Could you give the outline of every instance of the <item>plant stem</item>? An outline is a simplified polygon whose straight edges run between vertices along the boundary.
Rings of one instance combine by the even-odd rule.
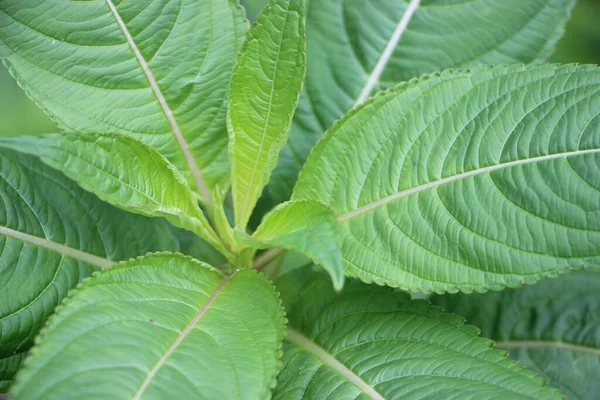
[[[263,268],[276,258],[276,257],[286,249],[279,247],[275,248],[272,248],[264,252],[254,259],[254,269],[259,270]]]

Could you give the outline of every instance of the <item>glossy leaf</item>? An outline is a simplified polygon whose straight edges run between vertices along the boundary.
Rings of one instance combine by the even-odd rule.
[[[229,254],[199,207],[196,198],[184,178],[169,161],[152,148],[132,138],[120,135],[76,134],[65,135],[46,135],[39,137],[18,137],[0,140],[0,147],[7,147],[39,156],[46,164],[63,172],[85,189],[95,194],[101,199],[128,211],[152,217],[164,217],[176,226],[189,230],[198,235],[225,254]]]
[[[478,337],[478,329],[464,324],[464,318],[451,314],[447,314],[421,300],[409,300],[409,295],[389,288],[371,286],[355,281],[348,282],[341,295],[337,295],[330,289],[326,278],[319,274],[290,302],[288,313],[289,323],[284,350],[283,365],[273,399],[479,399],[485,398],[506,399],[561,399],[560,393],[543,385],[544,381],[506,357],[506,353],[493,349],[493,341]]]
[[[318,202],[309,200],[299,200],[282,204],[266,215],[263,221],[252,236],[253,241],[257,242],[265,247],[278,247],[299,252],[305,255],[324,268],[330,275],[336,290],[341,290],[344,283],[344,275],[341,250],[341,239],[335,216],[330,208]]]
[[[427,73],[450,68],[469,67],[481,64],[527,63],[544,60],[551,55],[555,44],[562,34],[574,0],[504,0],[500,1],[480,0],[463,1],[451,0],[392,1],[386,0],[359,1],[349,0],[330,0],[326,1],[309,1],[307,8],[308,56],[308,72],[293,126],[289,144],[282,153],[270,187],[271,194],[280,202],[288,199],[299,171],[314,144],[335,121],[376,91]]]
[[[179,247],[165,220],[147,218],[124,212],[101,201],[93,195],[84,191],[73,182],[33,157],[19,154],[12,150],[0,149],[0,392],[6,390],[13,376],[45,320],[71,288],[97,268],[111,266],[114,262],[137,256],[150,251],[169,250],[176,251]]]
[[[230,138],[229,155],[232,166],[232,191],[236,225],[245,228],[253,210],[277,162],[279,153],[287,141],[293,116],[304,79],[306,59],[305,17],[304,0],[275,0],[271,5],[266,7],[250,29],[246,40],[238,57],[231,81],[228,117],[228,122]]]
[[[43,331],[19,376],[12,392],[16,399],[36,398],[68,400],[99,396],[114,399],[169,398],[191,399],[196,398],[249,399],[267,398],[275,381],[284,323],[283,313],[278,297],[269,281],[255,272],[246,270],[227,278],[213,268],[189,258],[167,254],[154,254],[120,265],[86,280],[65,302]]]
[[[484,335],[497,341],[497,346],[508,351],[510,356],[545,377],[551,386],[557,387],[569,399],[596,399],[600,390],[600,291],[600,270],[590,270],[570,274],[558,279],[541,282],[535,285],[518,289],[486,294],[434,296],[431,300],[449,311],[458,313],[466,317],[469,323],[477,324],[481,328]]]
[[[131,135],[156,148],[184,173],[193,188],[203,194],[205,201],[210,202],[209,191],[219,182],[224,184],[228,181],[226,115],[226,92],[235,57],[246,30],[242,9],[232,0],[122,1],[3,0],[0,6],[0,54],[18,80],[64,130],[77,133],[112,132]]]
[[[442,72],[403,84],[369,102],[341,120],[316,147],[306,165],[295,190],[295,198],[311,198],[333,207],[341,224],[346,273],[366,281],[428,292],[498,290],[555,276],[564,271],[600,264],[600,117],[600,69],[593,66],[517,65]]]

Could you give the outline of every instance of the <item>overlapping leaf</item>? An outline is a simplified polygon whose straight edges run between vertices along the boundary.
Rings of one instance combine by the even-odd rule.
[[[497,346],[508,351],[510,356],[544,377],[570,399],[596,399],[600,390],[600,290],[600,270],[590,270],[570,274],[558,279],[541,282],[533,286],[493,293],[466,295],[455,295],[433,296],[432,302],[466,317],[468,322],[475,324],[482,329],[482,334],[497,341]]]
[[[304,79],[306,59],[305,17],[304,0],[275,0],[272,4],[266,7],[252,27],[238,57],[231,82],[228,117],[228,123],[230,138],[229,155],[232,166],[232,192],[236,225],[245,228],[256,203],[268,181],[272,171],[276,165],[279,153],[288,139],[292,119]]]
[[[0,391],[6,390],[14,374],[47,316],[51,314],[58,303],[77,282],[97,268],[109,266],[115,261],[127,259],[150,251],[177,250],[178,246],[165,221],[156,219],[152,220],[122,211],[102,202],[93,195],[84,191],[71,181],[33,157],[16,153],[12,150],[0,149]]]
[[[90,278],[70,296],[45,328],[19,376],[13,391],[14,398],[79,399],[100,394],[104,397],[114,399],[166,398],[172,397],[185,399],[202,398],[247,399],[267,398],[274,381],[279,362],[277,358],[283,335],[283,314],[278,297],[269,281],[257,273],[246,270],[227,278],[213,268],[189,258],[167,254],[154,254],[125,263]]]
[[[327,277],[320,273],[301,291],[296,292],[289,304],[289,326],[284,347],[284,362],[274,394],[274,399],[445,399],[480,399],[484,398],[537,399],[558,399],[562,397],[556,390],[544,386],[544,381],[506,357],[505,353],[492,348],[492,341],[478,337],[478,329],[464,324],[464,319],[455,315],[443,313],[440,308],[430,306],[424,301],[410,301],[408,294],[381,287],[367,285],[354,281],[348,283],[341,295],[337,295],[330,289]]]
[[[64,130],[81,133],[94,132],[113,132],[132,135],[157,149],[185,174],[193,188],[203,193],[205,201],[210,202],[208,192],[216,183],[228,181],[226,123],[226,91],[235,57],[246,30],[243,12],[234,0],[139,1],[135,0],[77,1],[47,0],[3,0],[0,6],[0,54],[19,81]]]
[[[378,0],[374,1],[332,0],[309,2],[307,11],[308,53],[308,71],[304,88],[295,118],[289,143],[282,153],[270,187],[270,194],[280,202],[288,199],[299,171],[314,144],[335,121],[375,91],[427,73],[453,67],[470,67],[479,64],[528,63],[545,59],[550,56],[556,42],[560,37],[575,0],[491,0],[449,1],[445,0],[399,1]]]
[[[557,275],[562,271],[600,264],[600,116],[600,69],[593,66],[517,65],[508,67],[480,67],[473,70],[446,71],[403,84],[377,98],[341,120],[318,145],[307,162],[295,191],[295,198],[311,198],[332,206],[341,222],[346,273],[366,281],[425,291],[482,291],[516,286]]]
[[[39,156],[45,163],[64,172],[67,176],[76,181],[85,189],[94,193],[101,199],[129,211],[149,216],[165,217],[173,224],[191,231],[203,238],[226,255],[228,251],[210,225],[199,206],[196,198],[183,177],[166,159],[155,150],[132,138],[120,135],[76,134],[46,135],[39,137],[19,137],[7,139],[0,139],[0,147],[7,147]]]
[[[252,236],[252,244],[267,247],[279,247],[299,252],[305,255],[324,268],[330,275],[336,290],[341,290],[344,282],[344,276],[341,251],[341,240],[335,216],[330,208],[318,202],[310,200],[300,200],[285,203],[277,207],[268,214]]]

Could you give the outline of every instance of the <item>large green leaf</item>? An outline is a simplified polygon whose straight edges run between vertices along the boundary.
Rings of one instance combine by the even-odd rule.
[[[133,138],[120,135],[104,134],[69,134],[63,135],[55,134],[36,137],[18,137],[0,140],[0,147],[7,147],[38,156],[47,164],[54,168],[59,169],[85,189],[94,193],[101,199],[126,210],[148,216],[164,217],[177,226],[194,232],[225,254],[229,254],[221,241],[210,225],[199,206],[196,198],[185,180],[170,162],[155,150]]]
[[[374,91],[389,87],[422,74],[454,67],[470,67],[481,63],[496,64],[522,62],[527,63],[547,59],[561,34],[575,0],[444,0],[400,1],[378,0],[365,1],[345,0],[309,1],[307,9],[308,55],[308,70],[305,85],[294,121],[289,144],[282,153],[270,187],[271,193],[279,201],[288,199],[299,171],[314,144],[335,121]]]
[[[332,206],[338,215],[344,238],[343,248],[346,272],[367,282],[375,282],[417,291],[481,291],[513,287],[557,275],[562,271],[600,264],[600,68],[590,66],[517,65],[506,67],[480,67],[473,70],[446,71],[402,84],[356,110],[337,123],[311,154],[295,190],[294,198],[312,198]]]
[[[71,181],[33,157],[18,154],[11,150],[0,149],[0,392],[5,390],[45,319],[72,287],[98,267],[106,267],[117,261],[137,256],[150,251],[177,250],[178,246],[166,222],[158,219],[152,220],[122,211],[102,202],[93,195],[84,191]]]
[[[296,251],[305,255],[324,268],[330,275],[336,290],[341,290],[344,282],[344,276],[341,249],[341,239],[335,216],[330,208],[318,202],[310,200],[300,200],[284,203],[277,207],[268,214],[252,236],[252,240],[266,247],[276,247]]]
[[[355,281],[348,282],[341,295],[336,295],[331,289],[327,278],[319,274],[301,291],[296,293],[288,304],[289,327],[284,348],[283,366],[274,395],[275,399],[461,399],[548,399],[561,398],[556,390],[544,386],[544,381],[511,360],[506,359],[506,353],[493,349],[493,341],[478,337],[479,329],[464,324],[464,319],[452,314],[447,314],[421,300],[409,300],[409,295],[389,288],[371,286]]]
[[[465,316],[469,322],[478,325],[484,335],[497,341],[497,346],[507,350],[510,356],[545,377],[551,385],[557,387],[570,399],[597,399],[600,387],[600,270],[590,270],[570,274],[559,279],[545,281],[535,285],[523,288],[483,294],[433,296],[432,301],[448,310]]]
[[[242,9],[232,0],[164,0],[148,1],[126,0],[86,1],[40,0],[2,0],[0,7],[0,55],[31,96],[40,102],[61,128],[73,132],[112,132],[129,134],[156,148],[186,175],[194,189],[199,190],[210,203],[208,192],[216,183],[228,181],[226,115],[226,92],[236,53],[246,30]]]
[[[254,271],[245,270],[228,278],[212,267],[189,258],[167,254],[155,254],[122,264],[88,279],[68,297],[42,333],[18,377],[13,393],[16,399],[84,399],[97,397],[115,399],[163,399],[167,398],[190,399],[263,399],[268,397],[279,367],[279,356],[285,318],[278,297],[269,281]]]
[[[291,123],[301,89],[305,73],[306,55],[305,18],[304,0],[275,0],[272,5],[266,7],[257,20],[251,27],[237,60],[231,82],[228,117],[230,140],[229,151],[232,168],[232,192],[236,225],[245,228],[258,199],[276,165],[279,153],[284,146],[289,135]]]

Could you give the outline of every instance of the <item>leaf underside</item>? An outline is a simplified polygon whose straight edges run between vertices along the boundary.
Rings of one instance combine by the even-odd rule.
[[[43,323],[69,290],[98,267],[97,263],[103,266],[151,251],[169,250],[176,251],[178,246],[165,221],[156,219],[152,220],[118,210],[79,188],[76,184],[31,156],[21,155],[11,150],[0,149],[0,392],[7,389],[13,376]]]
[[[319,274],[320,278],[315,278],[291,301],[288,316],[290,321],[284,349],[283,366],[274,395],[274,399],[449,399],[507,398],[514,399],[548,399],[561,398],[558,391],[544,386],[544,381],[507,358],[504,352],[492,349],[492,341],[478,337],[478,329],[464,324],[464,319],[455,315],[443,313],[440,308],[430,306],[424,301],[410,301],[408,294],[381,287],[371,286],[355,281],[348,282],[342,294],[337,295],[330,289],[327,277]]]
[[[282,204],[266,215],[262,223],[251,237],[260,243],[269,247],[282,247],[286,249],[296,251],[305,255],[324,268],[330,274],[335,290],[341,290],[344,282],[344,275],[341,252],[341,240],[335,217],[329,207],[314,201],[300,200]]]
[[[288,145],[283,151],[269,187],[269,193],[278,203],[287,200],[291,193],[298,174],[312,147],[333,122],[348,112],[358,101],[369,80],[374,79],[373,92],[424,74],[449,68],[463,68],[484,64],[529,63],[544,60],[550,56],[557,41],[561,37],[574,0],[478,0],[466,1],[422,0],[410,18],[406,27],[395,46],[391,43],[411,2],[379,0],[366,2],[349,0],[309,1],[307,10],[308,54],[308,71]],[[384,60],[387,45],[392,45],[393,52]],[[383,71],[377,76],[376,66],[383,61]]]
[[[247,23],[243,17],[243,11],[235,2],[228,0],[197,1],[193,0],[122,1],[3,0],[0,6],[0,55],[19,82],[63,130],[76,133],[111,132],[131,135],[156,148],[184,173],[195,190],[199,183],[210,189],[218,182],[224,187],[228,179],[226,116],[226,94],[234,59],[245,33]]]
[[[267,398],[279,365],[278,356],[283,335],[284,318],[278,297],[269,281],[255,272],[246,270],[227,278],[211,267],[189,258],[164,253],[150,255],[120,265],[88,279],[70,295],[43,331],[19,375],[12,392],[16,398],[79,399],[99,396],[114,399],[169,398],[193,399],[197,398],[250,399]]]
[[[334,207],[341,224],[346,273],[366,281],[428,292],[482,291],[514,287],[588,266],[600,265],[600,128],[600,69],[592,66],[516,65],[496,67],[478,67],[472,70],[450,70],[413,80],[384,93],[340,120],[316,147],[304,168],[294,193],[294,198],[311,198]]]
[[[229,155],[232,166],[232,192],[236,225],[245,228],[258,199],[269,180],[270,175],[276,164],[279,153],[288,139],[292,119],[301,89],[305,71],[306,51],[304,0],[277,0],[264,9],[256,23],[251,26],[236,62],[231,82],[227,120],[230,134]]]
[[[600,390],[600,291],[600,270],[589,270],[571,274],[555,280],[544,281],[532,286],[495,293],[468,295],[459,294],[455,295],[434,296],[431,301],[451,312],[455,312],[466,317],[468,322],[475,324],[482,329],[482,334],[497,341],[497,346],[508,351],[510,356],[547,379],[550,385],[558,388],[570,399],[596,399]]]
[[[53,134],[34,137],[17,137],[0,139],[0,147],[6,147],[38,156],[45,163],[54,168],[58,169],[85,189],[95,194],[102,200],[128,211],[152,217],[164,217],[176,226],[192,231],[225,254],[227,254],[222,244],[198,205],[198,200],[179,171],[154,149],[130,137],[112,134]]]

